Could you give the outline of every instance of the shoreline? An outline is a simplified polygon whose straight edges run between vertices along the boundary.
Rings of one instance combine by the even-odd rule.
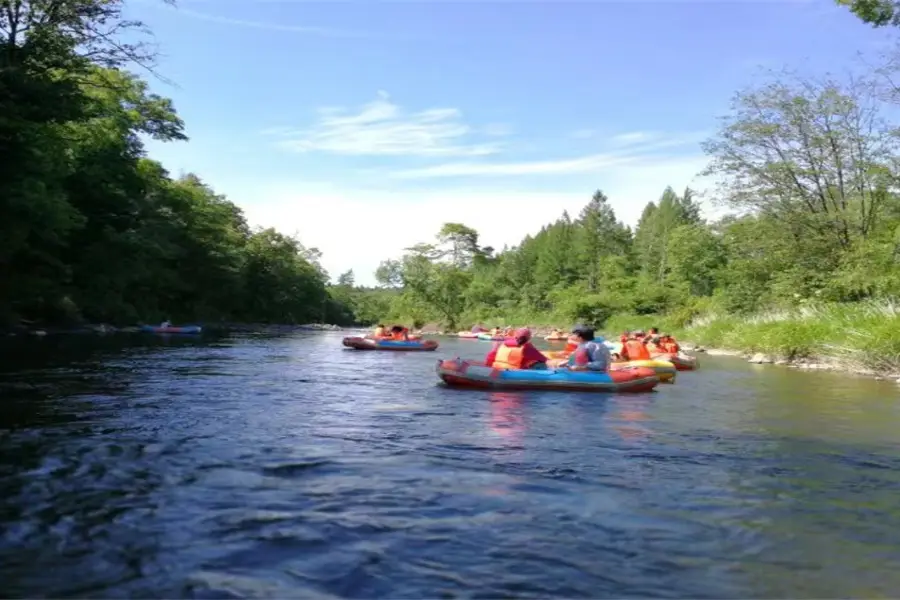
[[[740,358],[751,364],[779,366],[806,371],[816,370],[847,374],[882,381],[894,380],[900,385],[900,373],[880,372],[870,369],[855,367],[838,359],[824,356],[817,356],[800,359],[790,360],[783,358],[774,358],[764,353],[755,353],[731,349],[705,348],[687,342],[682,346],[685,351],[697,353],[703,353],[713,356],[723,356]]]

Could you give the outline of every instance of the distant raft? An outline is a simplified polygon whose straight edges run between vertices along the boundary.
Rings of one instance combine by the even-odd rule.
[[[177,327],[173,326],[166,327],[145,325],[139,329],[143,332],[147,333],[170,334],[200,334],[202,331],[202,327],[193,325]]]
[[[502,341],[506,339],[504,336],[500,335],[495,336],[488,333],[479,333],[476,338],[483,341]]]
[[[452,387],[476,389],[525,390],[551,390],[593,392],[647,392],[653,390],[661,380],[652,369],[638,367],[612,371],[605,373],[582,371],[554,370],[499,370],[488,367],[481,363],[457,358],[437,361],[436,373],[445,384]]]
[[[461,331],[457,333],[457,337],[464,339],[478,339],[479,333],[477,332]]]
[[[686,371],[695,370],[698,366],[698,362],[696,357],[683,354],[653,354],[652,358],[656,360],[662,360],[670,362],[674,365],[677,370],[682,371]]]
[[[433,351],[437,349],[439,345],[435,340],[412,340],[408,341],[390,340],[377,340],[360,337],[345,337],[342,343],[346,347],[358,350],[402,351]]]
[[[638,368],[647,368],[653,370],[662,383],[674,383],[677,371],[675,365],[667,360],[655,359],[649,360],[619,361],[611,363],[610,371],[619,371]]]

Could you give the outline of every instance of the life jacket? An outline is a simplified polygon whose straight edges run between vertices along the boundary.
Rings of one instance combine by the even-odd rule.
[[[492,367],[499,370],[530,369],[537,361],[532,360],[526,361],[524,357],[524,352],[525,346],[509,346],[504,343],[498,349]]]
[[[568,355],[575,351],[578,347],[578,343],[570,341],[567,341],[567,343],[563,351],[565,353]]]
[[[408,328],[403,328],[401,332],[392,333],[393,340],[404,341],[408,339]]]
[[[622,349],[622,356],[627,360],[649,360],[651,357],[649,352],[645,345],[640,340],[632,339],[625,342]]]
[[[673,339],[669,338],[661,342],[660,349],[665,353],[672,354],[676,354],[680,351],[680,346]]]
[[[628,341],[628,337],[626,334],[622,334],[619,339],[620,339],[620,343],[624,344]]]

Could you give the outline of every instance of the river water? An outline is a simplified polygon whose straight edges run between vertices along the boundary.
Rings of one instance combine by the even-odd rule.
[[[433,364],[439,356],[481,357],[488,343],[442,339],[437,353],[372,353],[343,350],[338,333],[193,339],[48,337],[3,349],[0,431],[0,588],[4,597],[175,597],[526,598],[530,597],[819,598],[895,596],[900,588],[900,397],[896,384],[823,373],[805,373],[701,355],[701,368],[648,395],[609,395],[459,391],[438,386]]]

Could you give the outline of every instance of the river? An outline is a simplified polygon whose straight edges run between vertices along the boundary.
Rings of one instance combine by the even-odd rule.
[[[896,384],[818,372],[810,373],[701,355],[701,369],[645,395],[458,391],[438,386],[433,366],[438,356],[482,357],[488,343],[443,339],[436,353],[379,353],[344,350],[339,333],[313,332],[278,336],[252,335],[219,338],[51,337],[4,345],[0,379],[0,495],[0,579],[5,597],[570,598],[829,598],[894,596],[900,588],[900,406]]]

